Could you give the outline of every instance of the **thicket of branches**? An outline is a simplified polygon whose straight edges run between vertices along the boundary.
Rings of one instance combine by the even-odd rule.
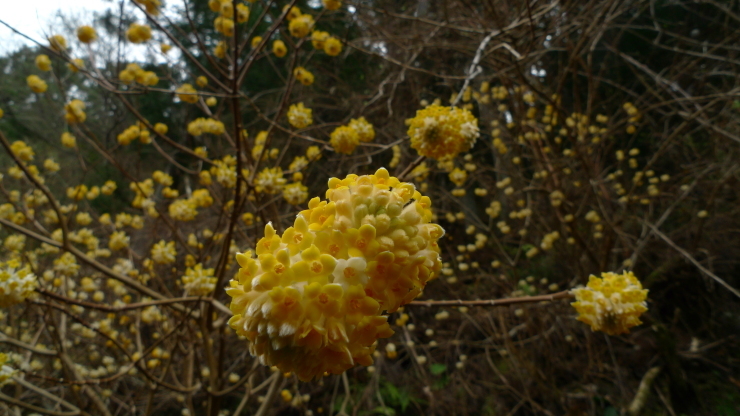
[[[740,264],[739,166],[738,5],[723,1],[346,1],[334,12],[315,1],[249,1],[249,21],[235,25],[233,37],[220,32],[207,1],[166,2],[160,15],[145,11],[157,2],[127,2],[93,22],[100,39],[88,45],[76,40],[78,21],[56,31],[67,38],[69,49],[43,43],[0,58],[1,162],[0,213],[1,262],[20,258],[39,278],[35,296],[0,311],[0,344],[14,370],[13,383],[2,386],[0,409],[9,414],[211,414],[478,414],[659,415],[740,413],[738,350]],[[415,302],[388,317],[395,335],[378,341],[374,364],[307,383],[259,364],[227,323],[231,315],[224,289],[237,271],[236,253],[255,248],[269,222],[282,233],[312,196],[324,197],[328,178],[372,173],[382,166],[432,199],[434,218],[447,232],[440,242],[443,270]],[[566,292],[602,272],[632,270],[650,291],[645,324],[624,335],[607,337],[576,321]],[[432,102],[469,109],[477,118],[481,136],[470,151],[442,161],[421,157],[409,143],[407,120]],[[327,53],[308,37],[291,37],[286,4],[314,17],[316,28],[341,41],[341,53]],[[374,126],[375,137],[343,155],[331,139],[334,130],[361,116]],[[150,25],[153,37],[132,55],[126,31],[134,23]],[[296,127],[288,118],[290,106],[301,102],[312,111],[312,125]],[[85,102],[86,121],[64,119],[74,98]],[[176,249],[171,261],[153,261],[155,245],[169,243]],[[35,74],[49,84],[46,93],[31,93],[25,79]],[[197,263],[204,269],[208,289],[192,284]],[[50,56],[51,72],[38,70],[38,54]],[[296,67],[310,71],[313,83],[299,81]],[[136,59],[141,79],[125,79]],[[145,86],[144,70],[156,74],[159,82]],[[284,41],[285,57],[275,53],[274,40]],[[76,137],[75,147],[59,139],[65,133]]]

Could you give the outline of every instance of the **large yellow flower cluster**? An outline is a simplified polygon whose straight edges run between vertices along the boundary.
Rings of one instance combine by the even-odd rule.
[[[301,211],[292,226],[279,236],[269,223],[265,228],[265,235],[256,245],[256,260],[250,251],[236,256],[241,268],[226,291],[233,298],[230,307],[234,315],[228,323],[236,332],[250,340],[250,352],[267,365],[274,365],[283,371],[292,371],[302,380],[310,380],[328,373],[339,374],[356,364],[371,365],[376,340],[393,335],[383,312],[393,312],[419,295],[427,282],[436,277],[441,269],[437,240],[445,233],[439,225],[430,223],[432,216],[429,198],[420,194],[411,183],[402,183],[382,168],[374,174],[359,176],[352,174],[343,179],[333,178],[329,180],[326,200],[311,199],[307,210]]]
[[[406,121],[409,126],[407,133],[411,140],[411,147],[417,150],[420,155],[438,159],[453,157],[462,152],[468,151],[474,144],[480,134],[477,119],[467,110],[456,107],[447,107],[434,104],[417,111],[416,116]]]
[[[145,71],[137,64],[131,63],[123,70],[119,72],[119,79],[124,83],[129,84],[134,82],[147,86],[155,86],[159,81],[158,75],[152,71]]]
[[[151,28],[146,25],[141,25],[136,23],[132,23],[129,27],[126,32],[126,36],[129,41],[133,43],[143,43],[151,39],[152,35]]]
[[[192,121],[188,124],[187,129],[188,133],[194,136],[200,136],[205,133],[217,135],[223,134],[225,131],[225,127],[223,122],[216,120],[212,118],[202,118],[202,117]]]
[[[38,93],[44,93],[48,87],[47,83],[36,75],[29,75],[27,78],[27,85],[31,88],[33,92]]]
[[[86,120],[86,114],[84,111],[85,107],[86,107],[84,102],[78,99],[74,99],[65,105],[65,119],[69,124],[82,123]]]
[[[38,284],[36,277],[32,272],[30,266],[21,267],[21,263],[16,259],[12,259],[6,262],[0,262],[0,307],[8,307],[20,303],[33,294]]]
[[[601,278],[591,275],[587,287],[571,290],[577,299],[572,304],[578,313],[577,319],[589,325],[596,331],[602,331],[610,335],[615,335],[627,333],[631,327],[641,324],[639,317],[647,310],[646,301],[648,290],[642,288],[641,284],[632,272],[626,271],[621,275],[610,272],[601,273]]]

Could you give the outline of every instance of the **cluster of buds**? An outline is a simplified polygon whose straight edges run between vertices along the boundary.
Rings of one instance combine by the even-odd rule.
[[[300,212],[293,225],[280,236],[269,223],[265,228],[265,236],[256,244],[256,260],[250,252],[236,255],[240,269],[227,290],[232,299],[230,307],[234,315],[228,323],[236,332],[250,340],[250,352],[267,365],[273,365],[285,372],[292,371],[302,380],[309,380],[327,373],[339,374],[356,364],[371,365],[376,339],[393,335],[384,312],[392,313],[418,296],[428,281],[436,277],[441,269],[437,240],[445,233],[440,226],[431,223],[431,199],[420,194],[411,183],[402,183],[382,168],[372,175],[349,175],[344,179],[330,178],[325,202],[316,197],[309,202],[308,209]]]

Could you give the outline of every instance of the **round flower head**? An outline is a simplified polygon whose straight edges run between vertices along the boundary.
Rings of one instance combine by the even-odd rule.
[[[368,122],[364,117],[361,117],[357,119],[351,119],[348,126],[352,128],[357,132],[359,140],[362,142],[371,142],[375,137],[375,131],[373,125]]]
[[[273,51],[274,55],[280,58],[284,57],[287,53],[287,48],[282,40],[275,40],[273,43]]]
[[[304,382],[322,376],[325,372],[339,374],[357,364],[371,365],[376,340],[393,334],[383,313],[391,313],[417,297],[428,281],[436,277],[441,269],[437,241],[444,233],[441,227],[431,223],[430,199],[420,194],[411,183],[402,183],[383,168],[372,175],[349,175],[344,179],[330,178],[326,199],[313,198],[283,235],[278,235],[269,223],[265,228],[265,235],[256,245],[256,260],[251,252],[236,254],[240,269],[227,290],[232,299],[230,307],[234,315],[228,323],[236,332],[249,340],[250,353],[260,359],[263,364],[277,366],[282,372],[292,371]]]
[[[126,32],[126,36],[129,41],[133,43],[143,43],[147,41],[152,38],[151,28],[146,25],[141,25],[136,23],[132,23],[129,27]]]
[[[308,14],[304,14],[290,21],[289,26],[289,31],[293,37],[301,38],[307,36],[313,27],[314,25],[314,20],[312,16]]]
[[[0,307],[8,307],[22,302],[33,294],[38,285],[36,277],[31,271],[30,266],[21,267],[20,262],[16,259],[5,262],[0,262]]]
[[[79,41],[86,44],[90,43],[98,37],[94,28],[90,26],[79,26],[76,31]]]
[[[300,103],[291,105],[287,113],[287,117],[290,125],[297,129],[302,129],[307,127],[313,123],[312,116],[312,109],[306,108],[302,102],[298,102]]]
[[[471,148],[479,136],[479,130],[476,118],[467,110],[456,107],[447,107],[436,105],[431,105],[418,111],[415,117],[407,120],[409,128],[407,133],[411,140],[411,147],[417,150],[420,155],[438,159],[446,157],[452,157]]]
[[[29,75],[27,78],[27,85],[31,88],[33,92],[38,93],[44,93],[48,87],[47,83],[37,76],[35,75]]]
[[[589,325],[595,331],[602,331],[610,335],[616,335],[629,332],[629,328],[642,324],[639,318],[647,309],[646,301],[648,290],[642,288],[641,284],[632,272],[626,271],[621,275],[610,272],[601,273],[601,278],[591,275],[587,287],[571,290],[577,299],[572,304],[578,313],[577,319]]]
[[[355,149],[359,142],[359,136],[357,131],[350,126],[339,126],[330,134],[330,143],[337,153],[351,154]]]

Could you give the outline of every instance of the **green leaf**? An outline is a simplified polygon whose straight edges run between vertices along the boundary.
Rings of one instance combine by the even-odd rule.
[[[619,413],[616,408],[609,406],[611,407],[607,407],[604,412],[604,416],[619,416]]]
[[[388,416],[395,416],[396,414],[395,410],[391,408],[382,406],[379,406],[372,410],[372,414],[376,414]]]
[[[436,363],[438,364],[431,364],[430,367],[430,372],[434,375],[439,375],[445,372],[447,369],[446,365]]]

